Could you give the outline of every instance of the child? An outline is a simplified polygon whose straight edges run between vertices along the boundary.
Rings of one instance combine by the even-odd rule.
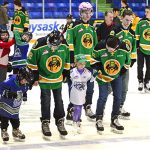
[[[17,74],[19,69],[20,68],[26,66],[27,56],[29,46],[29,42],[32,38],[32,33],[29,32],[19,33],[19,31],[14,31],[14,35],[16,43],[15,46],[13,57],[11,61],[12,61],[13,73],[13,74]],[[23,96],[23,101],[27,101],[27,93],[24,93]]]
[[[26,92],[29,88],[28,84],[29,84],[34,80],[34,76],[31,70],[31,69],[24,67],[19,69],[19,73],[16,75],[10,75],[8,79],[1,83],[0,84],[0,107],[1,125],[1,136],[4,142],[9,140],[9,136],[7,132],[8,124],[9,120],[11,122],[13,130],[12,133],[13,137],[19,140],[24,140],[25,138],[25,136],[19,129],[20,124],[19,113],[20,106],[22,102],[23,96],[23,92]]]
[[[73,110],[73,123],[77,128],[77,132],[80,133],[80,129],[81,125],[80,122],[82,107],[85,102],[85,99],[87,87],[87,82],[90,80],[92,83],[93,79],[91,72],[87,69],[85,67],[86,63],[86,59],[85,55],[81,54],[79,54],[75,56],[76,63],[76,67],[72,69],[70,73],[70,77],[72,82],[70,94],[70,102],[74,105]]]

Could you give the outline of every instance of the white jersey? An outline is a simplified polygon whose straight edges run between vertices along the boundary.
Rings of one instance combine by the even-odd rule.
[[[76,69],[78,68],[74,68],[70,71],[70,75],[72,83],[71,87],[70,96],[70,101],[72,104],[79,105],[83,105],[85,103],[85,99],[87,87],[87,83],[90,79],[92,83],[93,80],[93,77],[91,73],[88,69],[84,68],[84,70],[82,74],[80,74],[78,70]]]

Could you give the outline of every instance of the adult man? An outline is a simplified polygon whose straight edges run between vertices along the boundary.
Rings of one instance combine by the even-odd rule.
[[[41,116],[42,128],[42,132],[44,136],[51,136],[51,132],[49,128],[50,118],[51,118],[50,113],[51,89],[52,90],[54,98],[55,105],[54,112],[55,123],[61,135],[67,135],[67,132],[64,126],[64,118],[65,114],[64,109],[62,97],[61,93],[62,85],[63,78],[62,73],[65,72],[70,69],[70,59],[69,50],[67,46],[63,44],[61,44],[61,33],[58,31],[53,31],[45,37],[38,39],[28,55],[28,67],[35,71],[36,75],[39,74],[39,77],[37,75],[35,85],[38,81],[39,83],[41,91]],[[64,71],[62,70],[67,69]]]
[[[113,8],[113,17],[114,15],[113,21],[115,25],[120,25],[121,23],[121,21],[119,17],[119,9],[117,8]]]
[[[149,68],[150,62],[150,23],[150,6],[146,6],[145,9],[145,15],[146,19],[142,19],[137,25],[136,32],[137,48],[137,68],[138,72],[137,78],[138,76],[139,85],[138,90],[141,91],[143,90],[143,86],[145,88],[145,92],[150,92],[150,82],[149,84],[150,78],[150,66]],[[145,78],[144,75],[143,70],[144,66],[144,61],[146,65],[146,67]]]
[[[129,59],[133,60],[132,61],[131,66],[131,68],[136,60],[136,47],[135,32],[131,29],[131,25],[130,27],[133,17],[132,18],[132,14],[133,16],[132,11],[128,10],[124,10],[123,14],[122,15],[122,24],[121,24],[114,29],[114,30],[109,34],[114,35],[120,39],[120,41],[121,41],[125,42],[128,46],[130,50],[131,55],[130,53]],[[120,108],[120,117],[124,119],[129,119],[130,115],[130,113],[125,111],[123,108],[124,102],[125,102],[128,89],[129,75],[129,70],[127,70],[122,76],[122,98]]]
[[[70,61],[73,68],[74,66],[74,56],[78,55],[79,54],[83,54],[85,55],[87,60],[86,66],[92,73],[92,68],[90,68],[90,64],[91,54],[94,48],[97,43],[97,38],[96,33],[94,29],[94,27],[89,24],[89,19],[90,21],[92,14],[93,16],[93,9],[92,5],[88,2],[82,2],[79,6],[80,20],[76,21],[74,27],[70,29],[67,30],[67,37],[66,39],[69,46],[71,59]],[[88,82],[87,90],[86,95],[86,102],[84,106],[86,114],[90,119],[95,119],[95,116],[91,109],[92,99],[93,94],[94,90],[93,91],[94,86],[94,82]],[[70,104],[68,107],[67,121],[68,120],[72,120],[72,113],[73,107],[71,103]],[[71,83],[68,84],[71,86]]]
[[[99,97],[97,102],[96,117],[96,125],[97,131],[101,133],[104,129],[102,122],[105,106],[107,100],[108,94],[108,83],[110,83],[112,87],[113,95],[114,99],[113,100],[113,106],[111,116],[111,123],[110,125],[113,131],[121,134],[124,129],[124,127],[123,126],[119,124],[118,120],[120,104],[122,95],[122,78],[121,74],[128,69],[130,64],[129,53],[126,49],[126,47],[125,43],[120,43],[119,39],[114,36],[110,36],[106,39],[106,43],[103,43],[103,41],[99,42],[95,48],[95,49],[92,54],[93,58],[98,62],[92,67],[98,70],[98,74],[96,77],[96,81],[98,82],[99,90]]]
[[[14,0],[15,14],[13,18],[13,23],[11,27],[12,32],[13,31],[16,30],[20,32],[27,32],[29,29],[29,17],[27,12],[25,8],[23,7],[22,6],[21,1],[19,0]]]

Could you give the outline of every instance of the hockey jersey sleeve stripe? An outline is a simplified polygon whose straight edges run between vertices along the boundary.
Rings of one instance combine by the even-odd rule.
[[[137,59],[137,53],[131,53],[131,56],[130,54],[131,59]]]
[[[33,70],[38,70],[38,69],[37,65],[29,64],[27,64],[28,67]]]
[[[74,45],[73,44],[69,44],[69,49],[70,51],[74,51]]]
[[[108,76],[100,74],[98,74],[96,78],[98,78],[98,79],[103,81],[104,82],[110,82],[114,80],[116,78],[112,78]]]
[[[144,44],[140,44],[141,48],[143,48],[145,50],[150,50],[150,45]]]
[[[14,27],[14,30],[16,30],[22,33],[24,29],[20,28]]]
[[[140,35],[136,35],[136,40],[139,40],[140,39]]]
[[[69,70],[70,68],[70,63],[66,63],[64,66],[64,69]]]
[[[56,83],[64,81],[63,80],[63,76],[61,75],[59,78],[55,79],[49,79],[44,77],[40,75],[39,76],[39,83]]]
[[[26,23],[25,22],[24,27],[28,28],[30,26],[28,25],[30,24]]]
[[[125,63],[124,67],[127,69],[129,69],[130,65],[126,65]]]

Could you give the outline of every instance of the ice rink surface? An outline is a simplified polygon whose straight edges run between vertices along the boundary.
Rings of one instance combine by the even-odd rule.
[[[117,150],[138,149],[144,149],[142,150],[150,149],[150,94],[145,93],[143,92],[142,94],[137,91],[138,81],[137,83],[136,63],[130,70],[130,76],[129,89],[125,106],[125,110],[129,111],[131,114],[130,120],[120,120],[120,124],[124,125],[125,129],[123,134],[115,134],[110,131],[110,117],[112,105],[112,95],[109,95],[108,100],[106,106],[104,119],[103,119],[105,131],[102,135],[98,134],[95,127],[95,122],[91,122],[86,119],[84,109],[82,112],[82,134],[75,134],[73,126],[66,125],[66,127],[68,134],[65,139],[61,138],[54,123],[54,118],[52,117],[50,125],[51,133],[52,131],[52,136],[49,140],[45,140],[42,136],[41,130],[40,115],[40,91],[39,87],[34,87],[33,90],[28,92],[28,100],[25,104],[23,103],[21,107],[20,114],[21,124],[20,128],[22,132],[27,136],[25,142],[18,142],[13,140],[11,132],[12,131],[11,124],[8,131],[10,136],[10,140],[5,145],[0,138],[0,150],[78,150],[76,149],[85,150],[89,149],[98,150]],[[63,84],[63,88],[62,93],[64,102],[65,110],[66,110],[69,101],[68,94],[68,88],[67,84]],[[95,92],[94,92],[92,108],[94,112],[96,108],[96,104],[98,96],[98,89],[96,81],[95,83]],[[51,113],[53,117],[53,110],[54,106],[53,99],[51,104],[52,108]]]

